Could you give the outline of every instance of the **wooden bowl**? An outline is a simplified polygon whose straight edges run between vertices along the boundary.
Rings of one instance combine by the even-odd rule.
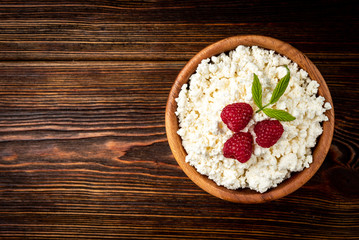
[[[287,195],[295,191],[307,182],[317,171],[323,162],[329,150],[333,135],[334,129],[334,109],[329,110],[325,113],[330,120],[323,122],[323,133],[317,141],[317,145],[313,150],[313,161],[309,167],[298,173],[292,173],[291,177],[281,183],[276,187],[262,194],[249,189],[230,190],[224,187],[219,186],[206,176],[200,174],[196,169],[185,162],[186,151],[183,149],[181,137],[176,133],[179,128],[176,114],[177,104],[175,100],[178,96],[182,85],[188,81],[190,76],[195,72],[198,65],[202,60],[221,53],[235,49],[238,45],[253,46],[257,46],[274,51],[287,57],[298,64],[303,69],[308,72],[310,78],[317,81],[320,85],[318,94],[322,96],[333,106],[331,95],[324,79],[314,64],[302,53],[287,43],[270,37],[254,35],[244,35],[227,38],[207,47],[194,56],[185,66],[181,71],[175,81],[170,92],[166,108],[165,124],[169,144],[175,158],[179,165],[190,179],[202,189],[215,196],[228,201],[240,203],[260,203],[277,199]]]

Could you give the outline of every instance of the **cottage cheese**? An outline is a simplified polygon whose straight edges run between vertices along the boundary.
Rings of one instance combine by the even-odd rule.
[[[323,114],[327,110],[331,109],[331,105],[321,96],[316,96],[319,86],[318,82],[311,80],[303,69],[299,69],[296,63],[274,52],[254,46],[252,47],[239,46],[227,55],[223,53],[204,60],[199,65],[195,74],[191,76],[188,84],[184,84],[176,100],[178,107],[176,113],[179,120],[179,128],[178,133],[181,137],[183,146],[187,153],[186,162],[195,167],[199,173],[206,175],[216,183],[229,189],[248,188],[262,193],[276,186],[291,175],[291,172],[297,172],[309,167],[312,160],[311,148],[315,146],[317,137],[322,134],[321,122],[329,119]],[[253,153],[250,159],[245,163],[241,163],[234,159],[224,157],[222,151],[224,144],[233,134],[221,120],[220,113],[226,105],[237,102],[245,102],[251,105],[254,111],[258,109],[252,99],[251,89],[253,80],[253,73],[257,74],[262,85],[263,97],[263,103],[268,103],[272,93],[279,79],[286,75],[287,71],[282,65],[287,65],[290,71],[291,78],[285,93],[271,108],[284,110],[295,116],[296,120],[288,122],[281,122],[284,128],[284,133],[277,143],[269,148],[262,148],[254,142]],[[255,138],[254,127],[256,122],[269,118],[261,111],[255,114],[244,131],[249,131]]]

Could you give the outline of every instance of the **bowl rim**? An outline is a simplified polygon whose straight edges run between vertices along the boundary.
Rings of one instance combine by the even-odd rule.
[[[212,195],[227,201],[238,203],[262,203],[278,199],[287,195],[295,191],[305,184],[317,171],[324,161],[330,147],[334,131],[334,107],[329,89],[323,77],[315,65],[301,52],[289,44],[280,40],[271,37],[259,35],[239,35],[226,38],[212,44],[203,49],[199,52],[191,59],[187,63],[179,73],[170,91],[166,105],[165,120],[165,125],[168,142],[174,157],[181,168],[190,179],[198,186]],[[257,46],[269,50],[273,50],[283,56],[298,64],[298,66],[306,71],[311,79],[317,81],[320,85],[318,91],[318,95],[323,96],[326,102],[330,103],[332,108],[324,113],[330,119],[322,123],[323,132],[312,151],[313,161],[308,168],[296,173],[292,173],[292,176],[282,182],[276,187],[270,189],[264,193],[259,193],[253,190],[245,189],[230,190],[222,186],[219,186],[205,175],[200,174],[195,168],[185,161],[185,157],[187,154],[182,145],[182,140],[177,133],[178,129],[178,120],[175,114],[177,107],[176,99],[181,88],[184,83],[188,82],[189,78],[196,70],[198,65],[202,60],[235,49],[238,45],[253,46]]]

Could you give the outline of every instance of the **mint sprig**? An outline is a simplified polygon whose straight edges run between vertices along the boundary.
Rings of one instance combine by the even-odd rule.
[[[287,112],[283,110],[279,110],[275,109],[266,108],[262,110],[266,115],[272,118],[274,118],[280,121],[292,121],[296,119],[296,118]]]
[[[258,77],[254,72],[254,77],[252,87],[252,93],[253,99],[256,105],[260,108],[262,108],[262,87]]]
[[[270,100],[270,104],[273,104],[279,100],[279,99],[284,93],[289,83],[290,77],[290,71],[286,65],[284,66],[287,70],[287,74],[279,81],[274,90],[272,96]]]
[[[255,112],[257,113],[263,110],[264,113],[269,117],[274,118],[280,121],[291,121],[296,119],[296,118],[287,112],[283,110],[278,110],[276,109],[266,108],[270,105],[276,103],[279,99],[284,93],[289,83],[290,77],[290,72],[287,66],[285,64],[284,66],[287,70],[287,74],[282,78],[280,80],[276,86],[273,92],[269,103],[263,106],[262,101],[262,87],[260,82],[258,76],[254,73],[252,88],[252,94],[254,102],[257,106],[259,109]]]

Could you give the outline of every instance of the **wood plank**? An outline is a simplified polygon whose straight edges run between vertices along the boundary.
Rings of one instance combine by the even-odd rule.
[[[328,22],[347,21],[348,23],[358,20],[357,10],[352,3],[345,1],[325,1],[325,0],[300,2],[285,2],[278,0],[253,0],[249,2],[245,1],[225,0],[221,1],[209,0],[204,3],[202,0],[186,1],[132,1],[128,0],[120,1],[114,1],[78,0],[74,1],[58,0],[35,0],[30,2],[26,2],[21,0],[5,0],[1,2],[0,8],[2,13],[1,17],[6,19],[15,17],[20,20],[39,19],[47,21],[56,19],[91,22],[121,22],[125,23],[142,22],[149,22],[154,23],[158,22],[187,23],[230,23],[253,22],[267,23],[268,22],[287,22],[291,21],[300,22]]]
[[[187,60],[200,50],[214,42],[233,35],[250,34],[267,35],[290,43],[306,54],[312,59],[336,59],[345,57],[345,59],[358,59],[358,44],[356,32],[352,30],[358,28],[358,19],[353,7],[348,2],[342,2],[338,5],[333,2],[323,1],[313,1],[306,4],[265,1],[253,1],[249,3],[241,1],[229,1],[225,3],[209,0],[205,6],[198,1],[178,2],[144,2],[122,1],[118,2],[106,1],[99,3],[95,1],[33,1],[27,4],[20,1],[3,1],[0,5],[0,60]],[[232,16],[224,19],[224,15]]]
[[[320,30],[324,27],[322,23],[311,24],[311,27],[296,23],[238,24],[175,24],[109,24],[67,23],[59,21],[51,22],[26,21],[10,22],[3,21],[0,27],[0,60],[188,60],[199,51],[210,44],[232,35],[255,34],[271,36],[286,41],[306,54],[312,59],[336,59],[345,57],[345,59],[358,59],[358,42],[352,42],[355,37],[347,34],[353,26],[343,26],[339,24],[332,24],[333,32]],[[287,34],[288,27],[292,30],[294,34]]]
[[[304,239],[333,238],[352,238],[357,236],[357,224],[359,220],[358,163],[358,112],[343,114],[349,103],[358,105],[358,88],[353,85],[355,76],[355,62],[316,62],[332,92],[337,115],[336,130],[330,152],[324,164],[316,175],[303,188],[280,200],[260,205],[244,205],[229,203],[208,195],[192,183],[177,165],[168,146],[164,126],[164,111],[168,92],[177,74],[185,63],[181,61],[121,62],[86,62],[0,62],[0,200],[0,237],[12,239],[27,236],[33,239],[89,238],[116,239],[142,238],[147,239],[190,238],[201,239],[290,238],[294,236]]]

